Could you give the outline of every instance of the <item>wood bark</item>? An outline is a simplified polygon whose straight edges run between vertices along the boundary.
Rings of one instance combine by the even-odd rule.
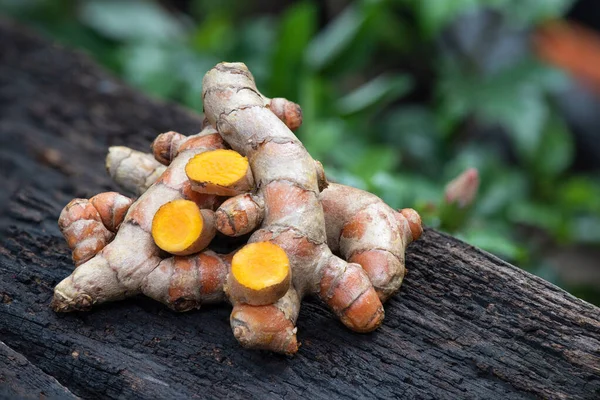
[[[0,166],[3,184],[0,196],[0,340],[11,348],[0,346],[0,395],[16,393],[9,388],[26,388],[26,394],[86,398],[340,398],[503,399],[511,398],[600,399],[600,310],[545,281],[447,235],[428,229],[420,240],[410,246],[407,255],[408,274],[401,291],[386,304],[386,318],[382,327],[372,334],[357,334],[346,330],[317,300],[304,301],[298,324],[301,351],[293,358],[241,349],[229,330],[229,306],[207,307],[198,311],[179,314],[143,297],[101,306],[88,313],[55,314],[49,306],[54,286],[73,270],[70,253],[55,223],[62,208],[72,197],[89,197],[101,191],[116,189],[103,168],[104,158],[109,145],[125,145],[145,151],[156,134],[173,129],[188,135],[199,131],[202,117],[179,107],[149,99],[114,79],[83,56],[50,43],[6,21],[0,21]]]
[[[5,344],[0,341],[0,398],[19,399],[38,399],[49,398],[76,399],[78,398],[63,386],[54,378],[46,374],[37,367],[29,362],[24,356],[14,351]]]

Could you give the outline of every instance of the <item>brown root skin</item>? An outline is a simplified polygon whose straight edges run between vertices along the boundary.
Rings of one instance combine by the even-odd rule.
[[[154,184],[165,171],[166,167],[156,162],[152,156],[123,146],[114,146],[109,148],[109,152],[106,158],[106,168],[112,179],[118,183],[125,189],[133,193],[138,196],[146,192],[151,185]]]
[[[75,265],[79,266],[91,258],[112,240],[116,231],[122,222],[132,200],[115,192],[107,192],[95,196],[90,199],[73,199],[63,210],[59,218],[59,227],[72,251],[72,257]]]
[[[324,168],[321,162],[317,160],[315,160],[315,167],[317,175],[319,192],[321,192],[327,188],[329,184],[325,174]]]
[[[252,293],[241,296],[228,290],[234,307],[230,320],[235,337],[243,346],[291,354],[297,352],[296,323],[302,296],[316,293],[346,326],[358,332],[368,332],[379,327],[384,317],[382,302],[400,286],[404,273],[404,252],[406,245],[420,233],[420,223],[412,211],[396,212],[368,193],[331,184],[325,190],[326,178],[321,166],[313,160],[289,128],[298,125],[287,113],[300,113],[299,107],[271,101],[260,94],[249,71],[242,63],[221,63],[207,73],[203,83],[203,100],[208,123],[218,128],[218,139],[215,131],[208,127],[203,134],[185,139],[177,149],[177,155],[153,186],[131,207],[114,241],[56,287],[54,308],[63,311],[86,308],[96,303],[120,299],[142,292],[180,311],[198,307],[205,298],[198,294],[196,282],[205,282],[201,275],[212,271],[226,271],[228,267],[202,268],[197,264],[198,255],[162,260],[150,234],[152,218],[164,203],[193,196],[191,184],[185,175],[185,166],[193,156],[205,151],[225,148],[222,139],[233,149],[248,158],[257,188],[254,197],[232,200],[219,216],[231,220],[235,211],[250,210],[249,199],[256,204],[252,218],[242,218],[229,224],[232,233],[258,228],[249,239],[249,245],[267,242],[280,246],[288,260],[291,277],[287,292],[273,304],[251,305],[240,301],[253,302],[263,294]],[[210,298],[220,301],[226,278],[219,272],[207,280],[214,283]],[[259,278],[235,275],[239,285],[260,292]],[[156,155],[164,163],[174,154],[167,145]],[[359,260],[363,265],[349,263],[333,255],[335,249],[348,260]],[[175,229],[169,234],[176,243],[182,243]],[[272,286],[266,279],[265,288]],[[233,292],[242,290],[234,287]]]
[[[377,239],[385,249],[372,249],[367,246],[351,253],[349,251],[344,255],[349,262],[360,264],[369,276],[383,302],[399,289],[405,273],[403,254],[407,245],[420,237],[423,230],[420,217],[417,212],[411,209],[403,209],[396,213],[375,196],[360,190],[333,183],[331,188],[321,193],[321,199],[324,206],[327,227],[328,243],[338,252],[344,224],[348,224],[345,241],[355,240],[358,245],[369,237],[352,238],[353,234],[361,231],[361,209],[375,203],[379,204],[365,214],[368,221],[371,213],[379,215],[369,221],[365,227],[365,231],[372,231],[369,226],[377,226],[381,221],[381,215],[374,210],[380,208],[384,215],[394,216],[395,222],[383,231],[397,232],[396,235],[402,236],[403,240],[399,243],[390,242],[391,237],[385,235]],[[258,203],[261,199],[248,193],[226,200],[215,213],[217,230],[228,236],[237,236],[246,234],[257,228],[262,221],[265,205]],[[316,161],[317,171],[322,170]],[[356,222],[349,224],[352,218]],[[407,225],[410,233],[406,231]]]
[[[264,199],[265,213],[261,226],[250,238],[249,243],[270,241],[281,247],[289,258],[292,271],[293,287],[299,294],[299,298],[308,293],[322,293],[321,287],[328,285],[320,282],[330,275],[324,272],[332,268],[340,271],[336,276],[344,276],[343,270],[360,271],[361,279],[343,279],[341,284],[329,283],[335,290],[330,301],[325,301],[332,309],[338,305],[339,292],[349,291],[360,295],[344,308],[334,310],[343,322],[352,329],[367,331],[379,325],[383,316],[381,303],[366,275],[358,265],[353,266],[333,255],[326,242],[325,220],[319,198],[320,185],[315,163],[306,150],[286,125],[280,121],[276,115],[263,106],[267,103],[256,87],[253,77],[243,63],[221,63],[206,74],[203,83],[203,98],[206,117],[233,149],[249,159],[258,190],[256,196]],[[237,337],[246,347],[271,348],[270,343],[246,342]],[[265,337],[261,334],[265,327],[254,326],[247,331],[248,336]]]
[[[106,193],[101,193],[90,198],[90,202],[98,212],[105,227],[112,232],[116,233],[121,224],[124,220],[125,216],[133,201],[133,200],[116,192],[104,192]]]
[[[268,103],[268,107],[290,130],[294,131],[300,127],[302,123],[302,112],[301,107],[297,104],[284,98],[272,98]]]
[[[52,309],[56,312],[90,311],[94,303],[92,297],[86,294],[78,294],[75,298],[70,298],[66,297],[59,293],[55,293],[50,305]]]
[[[256,306],[240,303],[234,304],[230,319],[231,326],[235,337],[243,347],[255,349],[262,349],[290,355],[295,354],[298,350],[299,344],[296,336],[297,330],[295,326],[299,311],[300,299],[294,288],[290,288],[286,294],[275,303],[270,305]]]
[[[413,209],[409,208],[404,208],[406,209],[399,210],[399,213],[408,223],[411,235],[406,235],[406,239],[409,243],[419,239],[423,232],[422,220],[419,214]],[[397,219],[401,219],[399,215],[396,215]]]
[[[78,267],[75,271],[56,286],[53,306],[55,310],[64,312],[86,308],[91,304],[120,300],[140,293],[143,280],[161,263],[160,250],[155,244],[151,234],[151,228],[153,217],[161,206],[173,200],[184,199],[190,194],[190,187],[184,169],[190,158],[199,153],[225,147],[221,138],[213,128],[207,128],[197,135],[188,138],[181,145],[177,156],[155,182],[130,208],[114,240],[92,258]],[[114,170],[119,170],[132,153],[123,152],[126,156],[121,163],[113,165]],[[216,201],[215,196],[202,195],[202,200],[208,203]],[[130,170],[137,170],[133,165]]]
[[[254,196],[250,194],[244,194],[226,200],[218,209],[215,214],[217,230],[225,235],[235,237],[244,235],[249,233],[256,229],[262,222],[264,211],[264,204],[262,204],[262,198]]]
[[[377,217],[381,211],[387,217],[382,221],[390,225],[386,229],[391,236],[383,235],[383,244],[392,247],[393,253],[387,250],[373,249],[349,253],[348,261],[362,265],[363,272],[354,264],[350,264],[343,273],[335,258],[329,267],[324,269],[319,288],[319,295],[326,302],[345,325],[358,332],[368,332],[376,328],[381,324],[384,314],[379,302],[384,301],[400,287],[404,273],[404,251],[406,246],[422,232],[420,218],[414,210],[406,209],[396,212],[383,203],[379,198],[367,192],[337,184],[332,184],[320,194],[326,213],[328,242],[334,244],[339,250],[340,239],[346,227],[346,237],[341,240],[354,244],[354,248],[360,248],[361,244],[367,246],[374,235],[364,235],[365,232],[381,228],[381,216]],[[261,198],[250,194],[244,194],[226,200],[216,212],[218,230],[228,235],[245,234],[259,226],[264,214],[264,205]],[[239,321],[249,319],[245,315],[256,312],[256,306],[244,305],[244,299],[232,295],[231,302],[236,304],[232,318],[232,324],[239,340],[249,346],[257,348],[270,348],[261,341],[264,333],[252,324],[241,324]],[[315,162],[316,174],[323,176],[318,180],[327,183],[320,163]],[[266,310],[260,311],[277,319],[279,314],[274,309],[264,306]],[[368,284],[369,279],[376,289],[363,290]],[[404,240],[388,242],[386,238],[400,237]],[[270,349],[281,352],[289,352],[289,348],[283,351],[279,341],[279,350]],[[365,214],[361,214],[364,208],[370,208]],[[364,236],[356,237],[362,230]],[[276,206],[272,212],[278,213]],[[282,333],[283,337],[292,338]],[[378,218],[372,219],[372,214]],[[289,327],[289,322],[284,323]]]
[[[186,140],[185,136],[173,131],[169,131],[158,136],[152,143],[151,148],[154,158],[162,164],[168,166],[173,159],[178,155],[180,145]]]
[[[358,189],[333,183],[321,193],[321,202],[324,208],[329,246],[349,261],[359,263],[368,275],[381,301],[385,301],[400,288],[405,274],[404,257],[406,247],[422,233],[421,220],[417,212],[411,209],[405,209],[400,212],[395,211],[376,196]]]
[[[360,265],[350,263],[345,265],[334,259],[323,269],[323,275],[320,282],[320,297],[325,302],[347,327],[357,332],[371,332],[380,326],[384,318],[384,310],[378,296],[367,275]]]
[[[264,214],[264,202],[262,197],[249,194],[243,194],[226,200],[219,208],[216,213],[217,227],[218,231],[227,236],[231,236],[235,237],[244,235],[249,233],[256,229],[262,222]],[[317,175],[318,187],[320,192],[327,188],[328,184],[322,164],[315,159],[315,170]]]
[[[177,312],[183,312],[200,308],[202,304],[220,303],[226,300],[224,287],[230,266],[232,255],[222,255],[209,250],[206,250],[200,253],[184,257],[176,256],[162,260],[156,269],[146,276],[142,283],[141,290],[143,294],[160,302]]]

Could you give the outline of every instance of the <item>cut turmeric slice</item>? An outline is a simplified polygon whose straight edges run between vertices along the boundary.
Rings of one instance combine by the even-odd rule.
[[[152,235],[157,246],[166,251],[172,254],[179,255],[188,255],[199,251],[205,248],[213,238],[216,232],[213,212],[209,210],[200,210],[198,206],[192,201],[180,199],[164,204],[156,213],[153,219],[152,228]]]
[[[232,150],[220,149],[200,154],[192,158],[187,164],[185,170],[188,177],[192,183],[192,187],[196,192],[226,196],[232,196],[250,191],[254,183],[250,167],[247,158]]]
[[[272,304],[284,295],[289,288],[291,278],[289,260],[284,250],[277,245],[270,242],[257,242],[246,245],[233,256],[229,287],[230,295],[240,302],[255,305],[261,305]]]

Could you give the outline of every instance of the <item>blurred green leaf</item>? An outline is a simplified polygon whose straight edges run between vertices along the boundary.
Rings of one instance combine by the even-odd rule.
[[[400,13],[396,12],[395,7],[381,7],[378,11],[374,18],[375,23],[370,24],[369,28],[376,30],[376,37],[374,41],[380,42],[390,56],[404,54],[409,51],[414,46],[419,46],[420,38],[418,33],[412,25],[412,18],[401,16]]]
[[[453,159],[445,164],[442,176],[442,185],[454,178],[464,171],[470,168],[476,168],[479,172],[481,182],[484,184],[492,179],[495,179],[501,162],[498,155],[492,149],[476,144],[469,144],[464,146],[451,158]]]
[[[454,127],[458,121],[472,115],[490,125],[498,124],[507,130],[521,159],[532,163],[542,140],[544,126],[550,114],[544,93],[545,89],[558,85],[556,75],[548,73],[548,69],[537,63],[528,60],[490,76],[470,75],[454,66],[442,71],[442,81],[439,87],[442,100],[442,117],[448,127]]]
[[[407,0],[414,5],[418,14],[422,30],[425,35],[430,37],[437,33],[441,30],[458,15],[474,9],[480,2],[476,0],[446,0],[442,1],[436,0]]]
[[[362,152],[360,158],[353,160],[350,169],[351,172],[369,182],[376,173],[386,171],[391,171],[400,161],[400,156],[393,148],[378,146],[372,146]]]
[[[209,52],[216,55],[225,55],[232,49],[236,39],[236,34],[233,22],[229,16],[225,14],[219,14],[213,13],[200,23],[192,34],[191,41],[193,48],[203,53]]]
[[[250,11],[252,11],[253,1],[225,0],[221,0],[217,1],[213,0],[190,0],[189,3],[190,13],[198,19],[204,18],[213,14],[227,14],[233,17],[246,14]]]
[[[489,4],[505,14],[508,20],[512,23],[524,26],[539,22],[544,20],[557,18],[563,15],[571,6],[575,2],[572,0],[488,0]]]
[[[331,150],[337,148],[339,143],[343,141],[345,129],[345,123],[340,119],[330,119],[326,120],[320,120],[315,123],[315,128],[313,129],[305,130],[302,136],[302,141],[307,149],[313,157],[322,161],[322,162],[326,162],[331,151]]]
[[[516,149],[522,160],[531,162],[537,153],[537,150],[540,146],[543,134],[542,130],[548,116],[549,111],[541,92],[534,89],[525,89],[518,98],[512,99],[506,99],[506,102],[499,101],[492,104],[483,111],[485,118],[488,122],[496,122],[501,124],[507,128]]]
[[[346,171],[339,169],[331,167],[325,166],[326,176],[330,181],[346,185],[360,189],[364,190],[368,189],[366,182],[360,178]]]
[[[600,216],[600,180],[579,176],[574,176],[562,183],[556,190],[557,199],[561,209],[565,211],[578,212],[590,212]]]
[[[539,228],[551,233],[559,240],[563,241],[568,239],[570,235],[570,230],[569,221],[556,211],[552,206],[528,201],[516,202],[510,205],[508,212],[509,220],[515,223]]]
[[[540,277],[552,283],[557,284],[559,281],[559,275],[556,266],[544,260],[537,265],[532,268],[531,272]]]
[[[370,183],[373,191],[377,194],[389,205],[393,208],[403,208],[418,204],[424,204],[437,203],[443,195],[443,187],[425,179],[420,176],[408,173],[400,174],[392,174],[385,172],[378,172],[372,178]]]
[[[123,75],[127,81],[144,90],[160,97],[166,98],[173,95],[180,82],[177,78],[177,71],[173,71],[178,62],[174,58],[174,54],[169,47],[158,44],[144,43],[146,44],[134,44],[124,47],[121,51],[121,57],[123,65]]]
[[[314,70],[321,71],[334,64],[341,69],[360,64],[366,64],[366,55],[373,50],[373,41],[377,36],[377,15],[383,11],[384,2],[378,1],[363,1],[350,4],[316,36],[312,39],[305,54],[305,59],[308,66]],[[344,59],[340,60],[343,55]]]
[[[303,2],[289,8],[282,17],[278,33],[278,38],[273,55],[272,65],[269,85],[270,91],[274,96],[293,98],[297,98],[298,75],[301,74],[304,66],[303,63],[304,51],[316,31],[317,13],[316,7],[313,3]]]
[[[438,210],[438,217],[440,221],[440,229],[450,233],[455,233],[458,231],[465,230],[473,208],[472,206],[460,207],[456,202],[449,204],[441,200]]]
[[[185,31],[182,23],[153,1],[133,0],[124,1],[114,0],[88,0],[81,3],[80,15],[82,21],[102,34],[112,39],[123,40],[165,41],[181,38]]]
[[[306,71],[303,75],[299,76],[300,83],[298,97],[298,103],[301,104],[303,119],[302,124],[297,133],[298,137],[304,142],[309,135],[315,137],[319,127],[318,119],[322,110],[321,103],[324,96],[322,91],[326,90],[327,84],[315,74]]]
[[[55,12],[60,10],[64,11],[69,8],[65,0],[56,0],[51,3],[47,0],[0,0],[0,11],[9,15],[15,18],[23,17],[43,11],[44,12],[49,12],[50,15],[45,16],[47,19],[52,20],[56,18]]]
[[[442,0],[403,0],[414,9],[417,15],[424,35],[431,37],[437,34],[449,24],[462,15],[473,11],[481,7],[487,7],[503,13],[511,24],[518,26],[526,26],[547,19],[556,18],[564,14],[573,3],[573,0]]]
[[[555,178],[562,173],[571,165],[574,155],[574,147],[573,138],[568,128],[562,119],[554,112],[547,122],[542,134],[541,142],[537,149],[534,164],[534,168],[540,175],[551,178]]]
[[[482,189],[476,204],[476,213],[480,215],[488,218],[494,215],[503,218],[503,213],[511,204],[524,201],[531,195],[528,192],[528,182],[521,172],[517,170],[499,170],[494,173],[493,177],[483,184]]]
[[[177,69],[182,79],[182,87],[179,94],[178,99],[191,108],[198,112],[202,112],[202,82],[204,74],[220,61],[220,59],[209,54],[199,55],[191,52],[187,52],[181,55],[180,62]]]
[[[258,87],[265,87],[270,77],[271,63],[276,36],[275,23],[271,17],[267,16],[263,16],[254,18],[236,28],[238,35],[238,40],[233,51],[236,60],[240,60],[247,64],[256,80]],[[228,55],[228,58],[232,57]]]
[[[397,75],[393,76],[387,75],[381,75],[366,83],[347,95],[341,98],[337,104],[337,108],[342,115],[348,115],[364,111],[369,108],[377,105],[381,106],[388,102],[399,98],[408,93],[413,87],[412,79],[406,75]]]
[[[573,238],[576,242],[586,244],[592,244],[596,245],[600,244],[600,217],[596,216],[582,216],[575,219],[573,223],[573,233],[572,231]]]
[[[592,304],[599,305],[600,303],[600,292],[597,287],[594,283],[591,282],[585,285],[579,285],[575,286],[571,285],[567,285],[565,289],[570,293],[575,296],[579,298],[583,299]]]
[[[317,70],[322,69],[329,63],[345,50],[356,36],[366,21],[366,15],[360,12],[360,8],[356,4],[352,4],[345,9],[342,13],[312,40],[306,52],[306,61],[308,65]]]
[[[443,161],[441,154],[438,151],[441,146],[439,133],[435,124],[435,116],[430,110],[425,107],[414,105],[405,105],[396,109],[388,114],[382,125],[383,138],[398,149],[404,157],[404,165],[412,169],[417,168],[426,174],[435,176],[439,170]]]
[[[507,260],[517,260],[523,257],[525,249],[514,240],[510,236],[507,232],[498,231],[489,227],[483,227],[485,228],[471,229],[456,236],[475,246],[483,249]]]

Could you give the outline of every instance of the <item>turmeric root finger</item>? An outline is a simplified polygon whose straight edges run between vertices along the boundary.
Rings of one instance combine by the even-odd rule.
[[[125,216],[133,201],[133,200],[116,192],[105,192],[96,195],[89,199],[90,202],[98,212],[105,227],[111,232],[116,233],[121,224],[124,220]]]
[[[242,194],[227,200],[219,207],[215,213],[216,225],[218,231],[225,235],[237,237],[249,233],[258,227],[262,223],[264,212],[264,205],[262,201],[262,197],[254,196],[250,194]]]
[[[317,160],[314,160],[315,168],[316,171],[318,184],[319,192],[321,192],[328,187],[329,183],[326,177],[325,173],[324,168],[321,162]]]
[[[130,223],[124,222],[119,230],[116,238],[91,259],[77,267],[71,275],[63,280],[55,287],[52,307],[56,312],[84,311],[89,310],[94,304],[120,300],[138,294],[141,280],[162,261],[158,256],[157,247],[149,240],[139,240],[139,226]],[[133,252],[131,243],[136,243],[136,248]]]
[[[406,246],[421,235],[422,229],[420,217],[414,210],[406,209],[399,214],[376,196],[361,190],[337,184],[331,184],[321,194],[321,202],[324,208],[328,241],[329,246],[335,252],[339,252],[347,261],[360,264],[367,273],[382,302],[399,289],[405,274],[404,257]]]
[[[300,106],[297,104],[284,98],[276,98],[270,99],[266,98],[267,102],[267,107],[292,131],[294,131],[300,127],[302,123],[302,112]]]
[[[179,151],[179,148],[187,138],[183,135],[173,131],[169,131],[158,135],[151,145],[151,149],[155,160],[166,166],[168,166],[177,155]]]
[[[73,274],[65,279],[56,286],[53,307],[57,311],[69,311],[90,307],[92,304],[117,300],[140,293],[142,282],[146,276],[156,268],[161,260],[159,257],[160,249],[154,242],[151,231],[153,217],[161,206],[171,201],[181,199],[190,199],[197,203],[205,201],[205,208],[213,207],[217,196],[199,195],[192,191],[184,170],[186,164],[193,156],[202,152],[224,147],[222,140],[214,129],[208,128],[199,134],[189,138],[180,146],[178,155],[160,177],[130,208],[114,240],[105,247],[94,257],[77,268]]]
[[[192,189],[200,193],[213,194],[224,196],[233,196],[251,191],[254,185],[252,174],[247,158],[232,150],[221,149],[203,153],[196,156],[191,159],[186,166],[186,173],[192,184]]]
[[[163,250],[175,255],[188,255],[203,250],[209,244],[216,234],[216,230],[214,220],[214,212],[210,210],[201,210],[193,201],[182,199],[178,199],[165,204],[160,207],[154,216],[152,224],[152,236],[157,246]]]
[[[328,244],[333,251],[338,252],[348,261],[360,264],[366,271],[382,302],[386,300],[400,288],[405,274],[404,255],[406,246],[421,235],[422,229],[420,217],[414,210],[404,209],[399,213],[387,206],[376,196],[361,190],[333,183],[328,189],[323,169],[318,160],[315,164],[321,192],[320,197],[324,209]],[[249,194],[244,194],[226,200],[215,213],[217,230],[227,236],[238,236],[246,234],[254,230],[263,222],[264,204],[262,197]]]
[[[266,305],[274,303],[286,293],[290,286],[291,278],[289,261],[285,252],[281,247],[269,242],[255,242],[247,245],[237,251],[233,258],[228,284],[228,291],[233,303],[245,303],[251,305]]]
[[[164,173],[166,167],[156,162],[152,156],[123,146],[111,146],[106,159],[106,169],[113,180],[117,182],[127,190],[132,192],[136,195],[141,195]]]
[[[408,244],[419,239],[423,232],[422,220],[418,212],[411,208],[405,208],[400,210],[396,215],[395,213],[396,218],[403,227],[406,237],[406,244]],[[406,223],[408,223],[408,230],[406,229]],[[410,230],[410,236],[407,231]],[[407,222],[402,221],[404,220]]]
[[[299,346],[296,337],[297,330],[295,326],[299,311],[300,299],[296,291],[291,287],[286,294],[274,304],[260,306],[256,306],[240,303],[235,303],[231,314],[230,321],[234,336],[243,347],[251,349],[261,349],[291,355],[297,352]]]
[[[72,256],[74,263],[78,266],[90,259],[113,239],[115,233],[122,222],[132,200],[115,192],[107,192],[95,196],[90,199],[73,199],[62,211],[58,222],[59,228],[73,252]]]
[[[231,260],[231,255],[223,255],[215,253],[209,250],[205,250],[201,253],[183,257],[176,256],[165,259],[149,274],[145,278],[142,283],[141,288],[143,294],[164,304],[175,311],[182,312],[199,308],[203,304],[218,303],[226,300],[224,288]]]
[[[384,318],[384,310],[381,302],[367,275],[360,265],[351,263],[347,264],[338,258],[333,256],[323,269],[319,289],[320,298],[324,301],[347,327],[357,332],[370,332],[380,326]]]

